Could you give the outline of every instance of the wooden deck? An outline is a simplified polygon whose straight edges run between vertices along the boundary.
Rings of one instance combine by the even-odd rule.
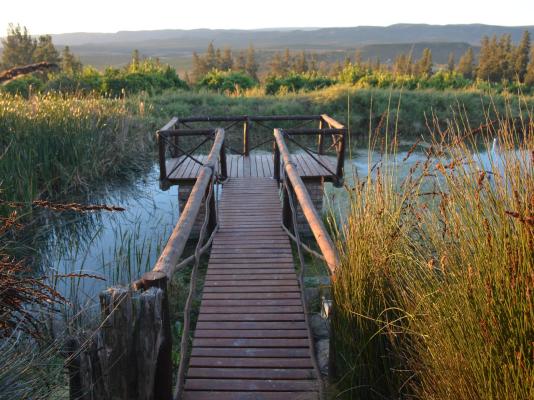
[[[273,179],[240,177],[240,172],[246,176],[271,176],[272,161],[269,156],[249,157],[254,166],[246,167],[243,157],[235,158],[237,166],[228,169],[239,176],[225,183],[219,207],[220,227],[213,242],[185,385],[184,398],[190,400],[231,400],[318,399],[318,382],[312,363],[309,334],[289,240],[280,225],[282,211],[276,183]]]
[[[264,178],[273,177],[273,172],[274,166],[272,154],[253,154],[249,156],[231,155],[226,155],[228,175],[233,178],[254,177]],[[323,155],[315,155],[321,162],[331,170],[329,171],[314,160],[306,153],[292,155],[292,160],[295,164],[300,175],[303,179],[312,178],[319,178],[324,177],[328,180],[336,169],[331,157]],[[195,180],[198,175],[202,165],[190,158],[184,159],[185,155],[179,158],[172,158],[166,161],[166,169],[169,174],[169,181],[174,182],[182,180]],[[207,156],[201,155],[193,155],[200,163],[204,163]],[[174,167],[179,163],[178,169]]]

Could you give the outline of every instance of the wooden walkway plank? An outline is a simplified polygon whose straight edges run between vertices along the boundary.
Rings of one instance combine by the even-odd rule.
[[[223,186],[219,210],[220,229],[215,235],[209,261],[184,390],[184,399],[245,399],[318,399],[318,379],[313,368],[308,330],[290,242],[280,225],[282,215],[278,187],[272,177],[272,156],[262,155],[254,159],[234,155],[229,163],[231,174],[236,174],[239,178],[230,178]],[[311,173],[309,167],[301,159],[303,173]]]

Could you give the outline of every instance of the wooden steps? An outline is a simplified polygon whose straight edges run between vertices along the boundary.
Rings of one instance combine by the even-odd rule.
[[[306,322],[289,239],[280,226],[281,208],[276,182],[268,178],[239,178],[229,180],[224,186],[219,206],[220,228],[215,237],[210,257],[185,385],[184,398],[190,400],[214,399],[219,400],[247,400],[318,399],[318,382],[312,362],[308,328]]]

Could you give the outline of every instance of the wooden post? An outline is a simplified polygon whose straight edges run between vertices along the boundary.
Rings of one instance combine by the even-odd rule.
[[[160,180],[163,181],[167,179],[165,154],[166,150],[166,148],[165,141],[162,133],[158,131],[157,134],[157,138],[159,154],[160,177]]]
[[[283,224],[289,231],[296,229],[293,225],[292,211],[291,209],[289,196],[292,196],[291,190],[291,182],[287,181],[287,188],[285,185],[282,194],[283,197],[282,202],[283,205],[282,210],[282,216]],[[287,189],[289,186],[289,192]]]
[[[220,161],[220,175],[223,180],[227,178],[228,177],[227,168],[226,152],[225,147],[225,143],[223,142],[221,146],[219,161]]]
[[[346,136],[348,133],[347,129],[341,132],[341,140],[338,146],[337,162],[336,175],[337,180],[336,185],[338,187],[342,185],[344,173],[345,148],[346,146]]]
[[[318,154],[321,155],[324,153],[323,145],[324,139],[324,135],[323,135],[320,133],[319,132],[318,139]],[[319,130],[322,130],[324,127],[324,123],[323,119],[320,119],[319,122]]]
[[[160,345],[156,363],[156,367],[153,391],[154,399],[172,400],[172,338],[168,297],[167,288],[167,275],[163,272],[157,272],[151,271],[144,274],[141,279],[141,283],[146,291],[151,288],[156,288],[163,291],[161,320],[162,328],[162,340]],[[151,323],[150,318],[147,322]]]
[[[249,150],[250,146],[249,141],[249,133],[250,121],[247,116],[244,122],[243,137],[243,155],[245,156],[249,156]]]
[[[179,140],[179,136],[177,135],[173,135],[172,142],[174,145],[171,149],[171,156],[174,158],[179,156],[178,150]],[[172,129],[175,130],[179,129],[178,128],[179,123],[177,119],[176,122],[176,123],[172,125]]]
[[[81,379],[80,366],[80,355],[78,354],[79,348],[78,341],[74,338],[68,338],[65,343],[63,350],[64,356],[68,360],[65,366],[67,368],[69,379],[69,400],[75,400],[82,399],[82,395],[83,395]]]
[[[281,169],[280,162],[280,152],[277,144],[275,140],[273,147],[274,145],[274,160],[273,164],[274,172],[274,180],[275,178],[279,184],[280,182],[280,167]]]
[[[212,189],[212,195],[208,202],[206,202],[205,208],[207,213],[209,213],[207,231],[208,229],[208,235],[211,235],[215,229],[217,225],[217,220],[216,201],[215,197],[216,195],[215,191],[215,187],[210,183],[206,191],[206,196],[208,195],[211,185]]]

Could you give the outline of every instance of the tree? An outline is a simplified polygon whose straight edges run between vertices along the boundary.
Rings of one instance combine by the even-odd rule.
[[[62,70],[68,74],[75,74],[81,72],[83,66],[81,62],[71,52],[69,46],[65,46],[65,47],[62,53],[62,60],[61,64]]]
[[[451,73],[454,72],[455,66],[455,56],[454,52],[450,52],[448,58],[447,67],[447,71]]]
[[[282,69],[284,72],[285,75],[289,70],[291,68],[292,62],[292,57],[290,52],[288,48],[286,48],[284,52],[284,55],[282,63]]]
[[[293,69],[294,71],[298,73],[302,73],[307,72],[308,68],[307,59],[305,51],[301,51],[297,57],[294,64]]]
[[[193,52],[192,67],[192,78],[195,82],[196,81],[200,80],[208,71],[208,69],[205,60],[201,57],[195,52]]]
[[[258,80],[257,74],[258,70],[258,65],[256,61],[254,48],[251,43],[247,51],[247,52],[245,68],[246,71],[253,79]]]
[[[128,68],[130,71],[131,72],[135,72],[139,71],[140,65],[140,54],[138,49],[134,49],[132,53],[132,55],[130,63],[128,67]]]
[[[216,67],[218,70],[222,70],[222,54],[219,48],[217,48],[216,50],[215,61],[216,59],[215,63]]]
[[[37,44],[28,32],[27,28],[19,25],[9,24],[6,38],[1,40],[3,48],[2,59],[2,65],[5,70],[16,66],[21,66],[30,64],[34,62],[34,54]]]
[[[284,74],[284,72],[282,64],[282,58],[280,53],[276,51],[270,61],[270,74],[273,75],[280,76]]]
[[[359,67],[361,66],[362,62],[362,54],[361,49],[357,49],[355,52],[354,64]]]
[[[503,65],[501,60],[502,54],[501,47],[503,46],[497,41],[497,37],[495,35],[490,39],[486,36],[482,39],[477,72],[477,77],[492,82],[498,82],[503,78],[502,69]]]
[[[509,80],[513,80],[515,75],[514,54],[514,49],[512,43],[511,35],[507,34],[509,35],[504,35],[500,38],[497,49],[498,73],[500,80],[504,79]]]
[[[474,75],[474,57],[473,50],[470,46],[460,59],[457,67],[457,71],[465,78],[469,79],[473,79]]]
[[[240,51],[236,60],[234,69],[241,72],[245,72],[246,70],[246,60],[245,55],[243,51]]]
[[[396,58],[393,66],[393,70],[396,75],[408,75],[412,73],[413,68],[411,54],[407,55],[403,53],[400,53]]]
[[[216,68],[217,67],[216,60],[216,54],[215,49],[212,42],[210,42],[208,46],[206,55],[205,60],[206,67],[208,71],[212,71],[211,70]]]
[[[430,76],[432,73],[432,67],[433,67],[431,50],[429,48],[425,48],[420,59],[418,61],[415,66],[415,74],[419,76]]]
[[[45,61],[56,64],[59,64],[61,60],[59,53],[55,47],[52,42],[52,37],[49,35],[43,35],[38,38],[33,56],[33,63]]]
[[[527,69],[529,63],[530,41],[530,35],[529,31],[525,31],[522,36],[521,40],[515,52],[514,63],[514,72],[520,82],[524,82]]]
[[[226,47],[223,52],[220,69],[224,71],[231,70],[233,67],[234,61],[233,63],[233,58],[232,53],[230,48]]]
[[[533,85],[534,87],[534,46],[532,46],[530,56],[530,61],[527,67],[524,80],[526,85]]]

